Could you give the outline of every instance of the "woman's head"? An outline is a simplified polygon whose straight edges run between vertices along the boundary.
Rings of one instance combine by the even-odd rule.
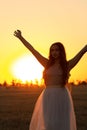
[[[50,48],[49,55],[49,60],[51,60],[55,62],[55,60],[59,60],[60,62],[61,58],[66,59],[66,56],[65,49],[62,43],[58,42],[56,42],[52,44]]]

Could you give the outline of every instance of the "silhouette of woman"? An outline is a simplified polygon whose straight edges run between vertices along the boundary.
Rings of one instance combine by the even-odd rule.
[[[78,63],[81,58],[87,51],[87,45],[80,50],[75,57],[68,61],[66,60],[66,56],[65,49],[62,43],[58,42],[52,44],[50,48],[49,54],[49,58],[48,59],[41,55],[38,51],[34,49],[30,43],[26,41],[24,37],[22,35],[20,30],[18,30],[14,32],[14,36],[15,36],[20,39],[20,40],[32,53],[36,58],[44,67],[43,77],[45,82],[45,89],[43,90],[36,103],[32,117],[29,128],[29,130],[76,130],[76,122],[73,104],[72,98],[69,91],[68,90],[65,86],[68,81],[69,75],[70,70]]]

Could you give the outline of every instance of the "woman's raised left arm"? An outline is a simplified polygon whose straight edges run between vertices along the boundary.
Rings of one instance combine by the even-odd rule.
[[[87,45],[85,45],[76,55],[75,57],[68,61],[68,69],[69,71],[78,63],[81,58],[87,51]]]

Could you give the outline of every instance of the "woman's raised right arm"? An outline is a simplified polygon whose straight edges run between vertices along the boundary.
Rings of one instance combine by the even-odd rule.
[[[14,32],[14,36],[16,36],[25,46],[26,47],[27,47],[36,58],[40,63],[41,65],[42,63],[42,66],[46,67],[48,60],[48,59],[43,56],[36,50],[35,50],[31,44],[25,40],[25,39],[22,35],[20,30],[18,30]]]

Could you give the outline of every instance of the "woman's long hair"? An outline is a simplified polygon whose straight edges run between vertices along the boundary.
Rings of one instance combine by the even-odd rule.
[[[58,46],[59,50],[58,48],[59,54],[59,60],[58,58],[59,62],[59,65],[60,63],[63,73],[63,84],[65,85],[67,81],[68,77],[67,63],[66,56],[65,49],[61,42],[55,42],[57,43],[53,43],[50,48],[49,55],[49,59],[46,67],[44,71],[43,72],[43,77],[45,81],[46,79],[46,71],[49,67],[53,65],[55,61],[51,54],[51,47],[55,45]]]

